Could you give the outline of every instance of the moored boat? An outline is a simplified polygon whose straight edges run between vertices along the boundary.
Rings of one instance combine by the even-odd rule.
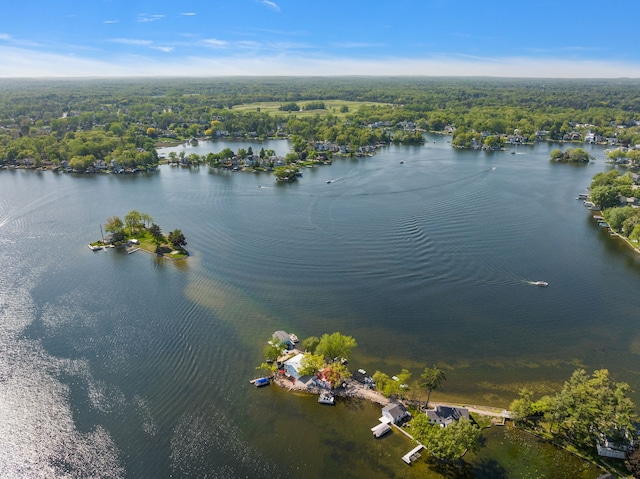
[[[322,404],[335,405],[335,396],[331,393],[325,392],[327,393],[321,393],[319,397],[318,402]]]
[[[381,423],[376,426],[372,428],[371,429],[372,433],[374,437],[378,438],[389,432],[392,428],[386,423]]]
[[[258,378],[252,381],[252,382],[256,387],[260,387],[265,386],[270,384],[269,378],[265,377],[261,377],[263,378]]]

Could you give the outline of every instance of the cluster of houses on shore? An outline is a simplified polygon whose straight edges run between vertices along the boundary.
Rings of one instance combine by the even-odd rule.
[[[305,377],[301,373],[304,354],[296,349],[297,335],[280,330],[273,333],[272,339],[279,344],[283,344],[289,353],[288,357],[280,365],[281,373],[293,382],[312,390],[324,389],[331,390],[335,386],[320,372],[312,377]],[[412,419],[412,415],[401,401],[392,401],[382,407],[379,423],[370,429],[374,437],[379,438],[391,431],[391,426],[403,426]],[[437,404],[433,409],[427,409],[424,413],[432,424],[445,428],[463,419],[471,420],[469,408],[450,405]],[[595,445],[599,456],[624,460],[625,455],[635,442],[631,441],[624,445],[615,443],[604,437]],[[420,444],[403,456],[402,460],[409,465],[420,457],[420,452],[425,447]],[[503,418],[510,417],[507,411],[503,411]],[[362,376],[365,371],[361,370]]]
[[[73,173],[84,173],[89,174],[100,173],[133,174],[148,171],[157,171],[157,165],[144,166],[142,165],[132,167],[123,165],[114,159],[108,161],[101,159],[96,160],[86,168],[80,170],[70,167],[68,160],[63,160],[55,164],[49,160],[36,161],[34,158],[27,157],[25,158],[19,158],[12,160],[7,160],[5,164],[0,165],[0,169],[35,169],[40,171],[49,170],[56,172]],[[145,151],[143,148],[138,150]]]

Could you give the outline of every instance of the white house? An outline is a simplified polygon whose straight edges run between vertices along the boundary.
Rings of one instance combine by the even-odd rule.
[[[382,409],[382,418],[386,419],[390,422],[396,424],[400,423],[405,419],[410,417],[411,415],[401,403],[393,403],[386,406]]]
[[[283,363],[283,368],[286,375],[293,378],[297,380],[301,376],[299,372],[302,367],[302,360],[305,355],[301,353],[294,356]]]

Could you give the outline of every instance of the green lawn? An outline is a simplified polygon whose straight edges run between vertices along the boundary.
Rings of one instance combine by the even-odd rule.
[[[347,101],[343,100],[322,100],[327,108],[323,110],[303,110],[295,112],[279,111],[279,107],[283,104],[289,102],[259,102],[233,106],[233,110],[244,111],[257,111],[259,107],[261,112],[286,117],[291,116],[301,118],[318,114],[322,116],[329,114],[334,114],[339,118],[344,119],[348,113],[353,113],[363,106],[371,106],[375,105],[382,106],[389,105],[384,103],[372,102]],[[311,100],[309,101],[295,101],[302,109],[305,104],[318,101],[319,100]],[[347,106],[350,110],[346,113],[340,113],[341,106]]]

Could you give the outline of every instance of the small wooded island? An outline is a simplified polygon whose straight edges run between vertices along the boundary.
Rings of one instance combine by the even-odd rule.
[[[154,223],[152,217],[148,214],[132,210],[124,216],[124,222],[118,215],[107,218],[104,229],[108,234],[101,239],[90,244],[89,248],[95,251],[102,249],[107,246],[114,247],[130,247],[129,253],[141,250],[161,256],[167,255],[173,259],[185,259],[189,254],[184,247],[187,243],[183,234],[180,229],[175,229],[165,236],[158,225]]]

